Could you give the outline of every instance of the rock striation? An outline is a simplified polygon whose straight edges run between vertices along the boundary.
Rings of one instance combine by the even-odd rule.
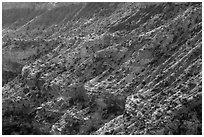
[[[68,4],[64,6],[57,4],[50,3],[46,11],[46,3],[43,3],[43,8],[46,12],[38,11],[39,7],[35,9],[36,15],[22,16],[17,25],[15,21],[3,24],[3,50],[5,62],[9,59],[22,65],[21,70],[16,77],[12,77],[3,84],[2,91],[2,116],[3,134],[48,134],[61,135],[65,134],[96,135],[177,135],[202,134],[202,3],[76,3]],[[15,59],[9,57],[13,54],[18,55]],[[8,69],[11,64],[7,63],[4,68]],[[4,9],[5,14],[8,9]],[[30,20],[24,24],[28,19],[28,16]],[[7,5],[8,8],[13,6]]]

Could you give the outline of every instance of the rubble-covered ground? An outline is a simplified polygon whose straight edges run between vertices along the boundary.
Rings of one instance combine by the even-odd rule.
[[[48,134],[61,135],[65,134],[112,135],[193,135],[202,134],[202,3],[101,3],[3,3],[2,55],[3,59],[2,116],[2,134]]]

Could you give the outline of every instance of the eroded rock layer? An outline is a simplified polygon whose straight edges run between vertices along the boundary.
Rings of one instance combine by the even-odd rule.
[[[2,89],[3,134],[52,134],[56,135],[69,134],[87,134],[102,135],[107,134],[132,135],[184,134],[202,134],[202,7],[201,3],[76,3],[68,4],[63,6],[58,3],[38,4],[32,16],[28,13],[19,20],[4,22],[3,27],[3,69],[13,72],[18,68],[22,71],[15,71],[17,76],[6,81]],[[13,5],[8,5],[4,12],[12,13],[8,8]],[[14,67],[10,62],[18,63],[20,67]],[[15,59],[10,55],[15,54]]]

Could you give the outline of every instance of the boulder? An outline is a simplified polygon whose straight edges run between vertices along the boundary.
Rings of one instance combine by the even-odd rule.
[[[30,70],[29,66],[25,65],[22,69],[21,74],[23,78],[25,78],[30,74]]]

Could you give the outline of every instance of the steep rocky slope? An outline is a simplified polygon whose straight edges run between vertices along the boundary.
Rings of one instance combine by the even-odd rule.
[[[70,5],[54,7],[40,14],[40,17],[35,18],[24,25],[17,25],[17,28],[9,27],[3,29],[3,67],[7,70],[15,70],[7,60],[11,60],[22,65],[15,78],[3,86],[2,110],[3,118],[3,134],[53,134],[57,135],[66,134],[96,134],[94,135],[113,134],[121,135],[128,134],[145,134],[149,135],[154,134],[202,134],[202,13],[202,7],[201,3],[79,3]],[[13,53],[16,57],[12,58]]]

